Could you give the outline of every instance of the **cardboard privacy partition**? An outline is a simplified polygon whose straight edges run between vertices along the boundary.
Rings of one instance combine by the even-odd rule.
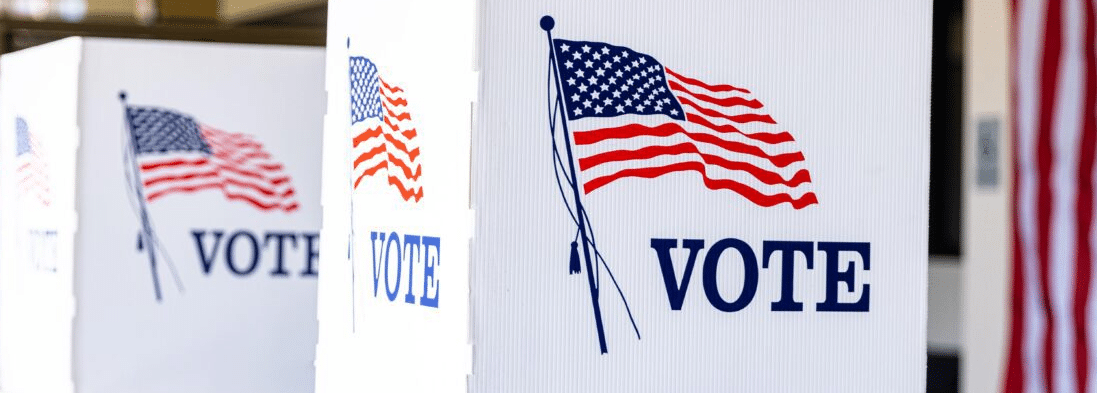
[[[925,389],[930,4],[666,1],[661,3],[556,1],[398,2],[331,1],[328,58],[328,114],[325,131],[323,273],[319,283],[318,392],[387,391],[511,392],[516,391],[782,391],[917,392]],[[475,93],[465,88],[468,78],[477,78]]]
[[[0,171],[4,192],[0,255],[0,368],[3,392],[308,392],[314,387],[315,301],[320,219],[320,137],[323,115],[322,50],[285,47],[88,39],[68,39],[0,57]]]

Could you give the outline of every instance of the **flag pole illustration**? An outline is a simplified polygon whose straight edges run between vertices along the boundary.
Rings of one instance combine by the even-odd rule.
[[[133,189],[139,208],[139,216],[142,226],[142,232],[138,235],[137,248],[147,251],[155,294],[157,302],[162,301],[162,296],[157,267],[156,251],[154,245],[154,233],[150,222],[139,169],[136,158],[137,152],[137,134],[133,132],[134,126],[128,112],[127,96],[125,92],[120,92],[119,97],[127,113],[124,115],[128,130],[130,130],[130,150],[128,155],[133,175]]]
[[[138,250],[147,251],[157,300],[163,299],[158,270],[163,260],[180,291],[184,289],[169,254],[161,247],[147,204],[170,195],[217,190],[227,201],[243,203],[263,213],[294,213],[300,208],[292,182],[282,163],[275,160],[260,141],[252,135],[227,132],[199,122],[192,117],[177,110],[148,106],[136,106],[128,104],[125,92],[120,92],[119,97],[123,105],[127,128],[125,157],[130,163],[127,174],[132,184],[136,211],[141,221],[142,228],[138,240]]]
[[[578,173],[576,170],[571,138],[565,113],[560,119],[567,158],[567,167],[565,173],[566,181],[571,185],[574,209],[572,216],[577,226],[578,238],[582,243],[582,259],[586,267],[586,274],[599,345],[600,353],[604,354],[608,352],[601,306],[599,279],[601,268],[604,263],[595,243],[585,208],[582,203],[579,187]],[[540,21],[540,26],[546,33],[549,45],[552,74],[552,83],[556,88],[556,100],[550,104],[551,121],[550,128],[553,140],[554,168],[557,172],[557,178],[564,204],[569,204],[559,181],[559,152],[556,145],[555,118],[556,109],[564,107],[561,79],[553,43],[552,30],[555,22],[551,16],[544,16]],[[577,242],[572,240],[569,267],[569,274],[581,273],[581,268]],[[605,266],[621,298],[638,339],[640,335],[626,300],[611,271]],[[568,205],[570,211],[573,205]],[[592,253],[597,259],[592,259]]]

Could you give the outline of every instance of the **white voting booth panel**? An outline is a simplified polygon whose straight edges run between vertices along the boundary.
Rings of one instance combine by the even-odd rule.
[[[920,392],[925,387],[929,99],[931,5],[856,1],[806,3],[787,0],[759,2],[507,1],[453,2],[330,1],[324,188],[323,274],[319,282],[318,392],[390,391],[505,392],[769,391]],[[465,88],[469,77],[477,79],[475,93]]]
[[[0,387],[5,393],[36,392],[309,392],[314,388],[315,319],[320,217],[320,162],[323,109],[323,50],[306,48],[73,38],[0,57],[0,181],[4,187],[0,258]]]

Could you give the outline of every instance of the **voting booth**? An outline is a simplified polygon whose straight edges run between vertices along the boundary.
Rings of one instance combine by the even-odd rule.
[[[776,391],[919,392],[925,388],[929,102],[931,5],[870,2],[704,2],[458,1],[330,1],[323,192],[324,226],[319,294],[318,392],[393,391],[498,392]]]
[[[305,392],[313,390],[316,334],[315,295],[319,261],[321,127],[323,120],[323,50],[307,48],[72,38],[0,57],[0,180],[3,189],[0,258],[0,378],[4,392]]]

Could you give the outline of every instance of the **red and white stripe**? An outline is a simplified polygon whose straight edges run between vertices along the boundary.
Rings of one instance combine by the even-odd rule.
[[[424,196],[420,180],[422,168],[419,162],[420,152],[416,139],[418,131],[414,128],[411,115],[407,109],[407,102],[403,89],[395,85],[391,85],[380,79],[380,89],[383,120],[370,118],[359,124],[362,130],[352,138],[354,188],[356,189],[368,177],[377,176],[396,189],[404,200],[417,202]]]
[[[277,210],[291,212],[300,208],[289,176],[284,171],[284,166],[278,162],[264,149],[262,144],[249,135],[222,131],[203,125],[199,125],[203,139],[210,145],[213,154],[196,153],[171,153],[167,155],[154,155],[140,157],[139,161],[145,198],[150,202],[175,193],[186,193],[213,189],[220,190],[227,199],[245,202],[262,211]]]
[[[1090,304],[1097,290],[1093,285],[1095,151],[1097,147],[1097,57],[1095,34],[1095,4],[1089,0],[1014,0],[1014,20],[1013,102],[1014,106],[1013,267],[1011,330],[1003,388],[1004,392],[1097,392],[1095,382],[1094,339],[1097,335],[1097,315]]]
[[[41,154],[42,148],[40,143],[34,134],[28,132],[28,142],[30,146],[30,151],[18,156],[16,161],[17,167],[16,174],[18,194],[26,198],[31,198],[42,206],[50,206],[52,200],[47,161]]]
[[[758,205],[768,207],[786,203],[797,209],[819,202],[811,187],[811,176],[805,165],[805,159],[792,135],[763,110],[764,105],[745,89],[728,85],[711,85],[666,69],[664,75],[673,94],[685,111],[686,120],[676,121],[663,116],[626,115],[610,118],[584,118],[570,122],[585,194],[624,179],[648,179],[679,172],[687,172],[699,177],[704,186],[713,190],[730,190]]]

